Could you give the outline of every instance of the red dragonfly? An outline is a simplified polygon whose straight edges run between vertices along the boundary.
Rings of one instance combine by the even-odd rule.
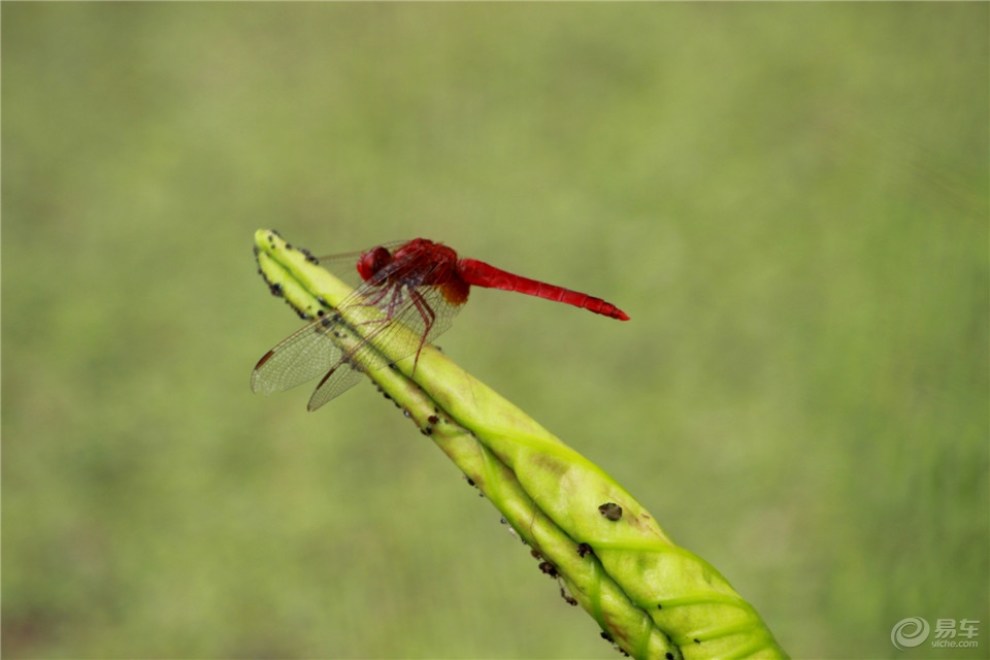
[[[567,304],[626,322],[630,317],[614,305],[599,298],[504,271],[481,261],[459,258],[454,250],[440,243],[418,238],[395,246],[379,246],[360,254],[355,268],[364,282],[340,303],[339,308],[345,310],[350,307],[377,307],[382,313],[381,318],[362,327],[363,342],[356,348],[345,352],[331,338],[337,325],[343,322],[339,314],[327,311],[268,351],[257,363],[252,374],[252,390],[266,394],[285,390],[322,375],[309,401],[308,410],[315,410],[360,381],[360,373],[349,365],[355,362],[369,364],[375,369],[387,366],[389,362],[370,342],[382,347],[396,360],[415,354],[417,363],[423,346],[448,329],[454,316],[466,302],[471,285],[517,292]],[[412,333],[393,332],[404,326]]]

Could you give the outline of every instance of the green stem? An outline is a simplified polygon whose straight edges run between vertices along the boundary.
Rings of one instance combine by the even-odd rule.
[[[528,416],[431,346],[425,346],[418,359],[389,355],[387,346],[374,346],[382,354],[357,365],[450,457],[544,563],[544,570],[558,576],[573,597],[623,651],[637,658],[785,657],[758,614],[709,563],[673,543],[643,506],[600,468],[562,442]],[[259,230],[255,237],[259,267],[269,283],[278,283],[282,295],[300,312],[310,317],[325,303],[335,308],[351,290],[272,231]],[[371,307],[351,307],[338,310],[352,330],[335,339],[345,351],[365,341],[359,330],[380,313]],[[383,363],[394,363],[395,368],[380,368]]]

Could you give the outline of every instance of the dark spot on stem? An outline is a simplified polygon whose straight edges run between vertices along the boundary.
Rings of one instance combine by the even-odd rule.
[[[440,420],[438,416],[434,415],[430,415],[428,418],[428,422],[431,424],[437,424]]]
[[[586,543],[580,543],[577,548],[577,551],[580,557],[584,557],[588,555],[594,553],[590,545]]]
[[[620,506],[613,502],[607,502],[597,507],[602,516],[611,521],[617,521],[621,519],[623,511]]]
[[[666,652],[665,655],[665,659],[668,660],[672,660],[675,658],[674,657],[673,653],[669,652]]]

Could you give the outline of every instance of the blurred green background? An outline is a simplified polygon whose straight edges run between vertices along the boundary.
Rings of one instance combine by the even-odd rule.
[[[631,313],[626,325],[523,296],[479,289],[441,343],[446,352],[613,475],[646,505],[675,540],[710,561],[757,607],[784,647],[797,657],[984,657],[990,649],[988,505],[988,4],[861,5],[3,4],[2,44],[3,104],[3,650],[6,657],[616,657],[585,613],[565,605],[557,589],[440,452],[367,384],[309,415],[307,387],[267,399],[250,394],[247,378],[256,359],[300,323],[256,275],[251,250],[254,229],[272,227],[321,255],[417,236],[446,241],[465,255],[607,298]],[[889,642],[892,624],[909,617],[980,620],[977,649],[896,649]]]

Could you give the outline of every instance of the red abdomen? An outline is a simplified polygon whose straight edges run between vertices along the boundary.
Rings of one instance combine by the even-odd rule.
[[[600,298],[555,285],[535,280],[504,271],[484,262],[471,259],[462,259],[457,262],[457,271],[466,284],[517,292],[571,305],[599,314],[620,320],[629,320],[628,315],[614,305]]]

